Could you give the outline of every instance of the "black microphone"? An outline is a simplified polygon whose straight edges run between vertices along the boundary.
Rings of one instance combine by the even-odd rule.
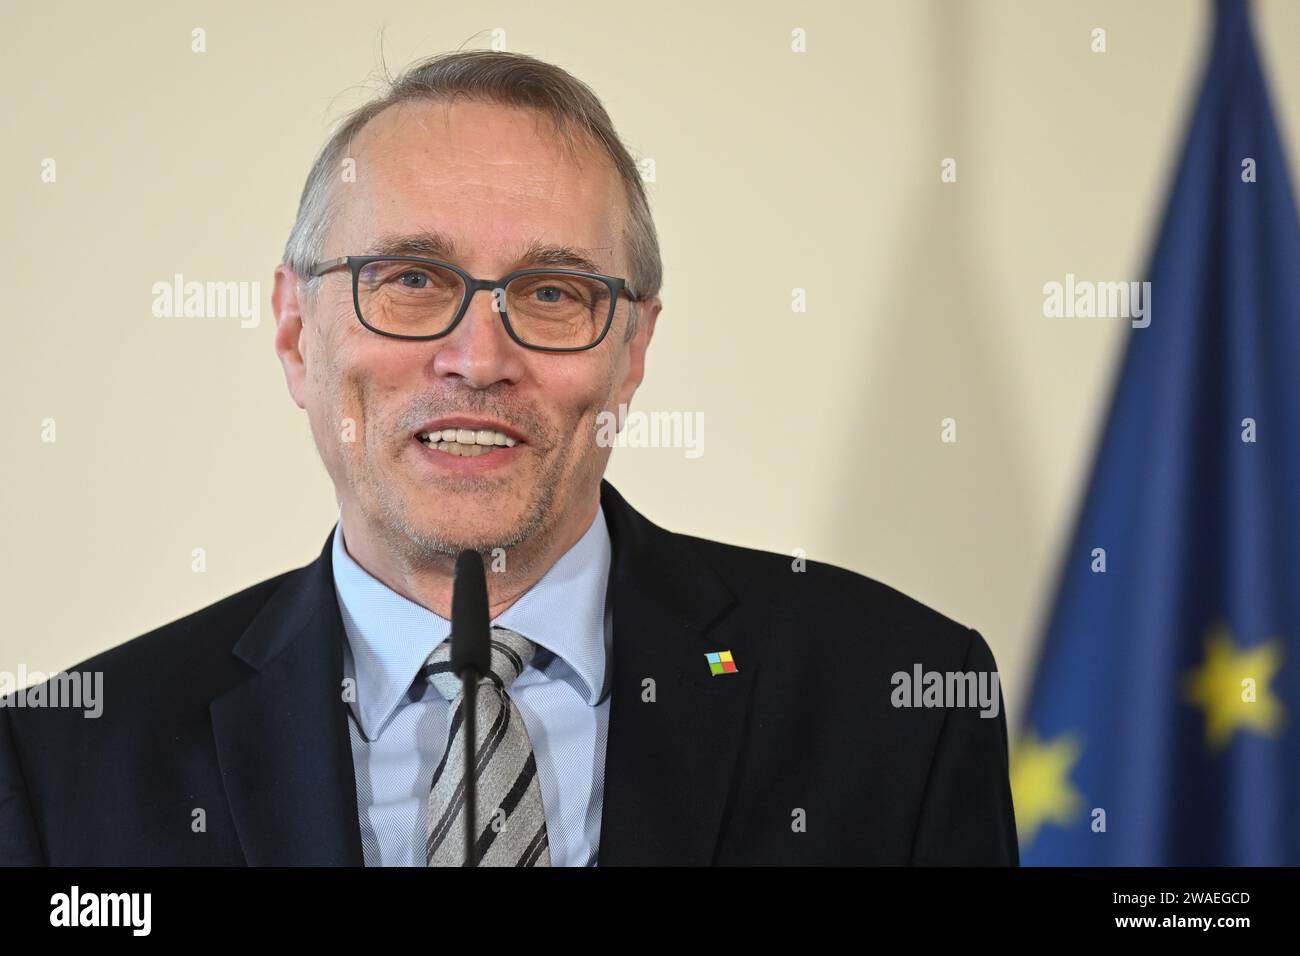
[[[454,571],[451,616],[451,644],[450,663],[453,671],[462,681],[462,687],[465,754],[465,866],[476,866],[476,777],[475,766],[477,749],[476,730],[476,698],[479,681],[490,672],[490,620],[485,573],[481,557],[476,551],[467,548],[458,555]]]

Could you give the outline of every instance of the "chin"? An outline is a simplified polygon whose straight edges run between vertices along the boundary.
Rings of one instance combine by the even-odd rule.
[[[515,520],[504,520],[501,514],[477,516],[462,513],[452,518],[444,515],[416,520],[411,523],[412,537],[427,546],[449,553],[456,553],[467,548],[482,551],[514,541],[519,532],[519,522]]]

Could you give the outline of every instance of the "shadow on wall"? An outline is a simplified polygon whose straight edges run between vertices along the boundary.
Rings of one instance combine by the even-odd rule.
[[[861,317],[882,327],[877,354],[867,356],[858,406],[865,451],[840,471],[826,520],[826,537],[840,555],[861,555],[855,565],[966,624],[983,630],[991,623],[988,612],[1024,593],[1014,585],[1027,572],[1016,556],[1029,553],[1036,502],[1024,425],[1034,410],[1014,398],[1015,380],[1007,375],[1008,354],[998,346],[998,326],[990,320],[998,307],[983,260],[977,191],[963,185],[981,174],[961,157],[972,145],[970,42],[964,35],[973,12],[967,5],[931,5],[933,29],[930,105],[923,116],[928,132],[923,174],[899,231],[898,259],[883,313]],[[940,160],[957,158],[957,182],[940,182]],[[943,442],[944,419],[952,419],[956,442]],[[985,633],[995,653],[1003,636]],[[943,529],[919,538],[916,528]]]

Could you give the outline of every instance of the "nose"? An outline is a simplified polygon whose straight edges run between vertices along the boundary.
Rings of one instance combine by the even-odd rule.
[[[452,332],[442,340],[434,359],[434,370],[439,376],[460,378],[471,387],[485,389],[500,381],[517,382],[524,372],[523,349],[509,337],[499,314],[493,307],[493,290],[479,290],[473,296],[465,314]]]

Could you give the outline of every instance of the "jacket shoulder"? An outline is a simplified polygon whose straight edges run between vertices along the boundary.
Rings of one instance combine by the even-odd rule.
[[[37,686],[45,687],[45,696],[52,700],[57,696],[55,684],[77,679],[86,688],[103,688],[94,696],[102,702],[103,720],[83,721],[81,709],[64,707],[16,707],[11,700],[6,708],[16,729],[28,727],[55,734],[60,729],[80,735],[89,726],[139,726],[140,715],[167,713],[177,716],[206,709],[206,703],[236,677],[245,666],[230,652],[245,630],[288,577],[298,572],[292,570],[252,585],[189,614],[87,658],[25,691],[29,696]]]
[[[244,631],[283,583],[299,571],[291,570],[254,584],[191,613],[90,657],[70,669],[111,672],[156,671],[162,663],[172,661],[194,668],[214,655],[227,656]]]
[[[954,668],[967,658],[982,659],[988,652],[984,639],[977,631],[891,586],[866,575],[832,564],[673,532],[678,542],[698,555],[726,584],[751,619],[768,621],[767,628],[796,629],[802,641],[816,641],[820,637],[844,652],[843,640],[858,637],[869,642],[873,650],[898,652],[910,658],[951,664]]]

